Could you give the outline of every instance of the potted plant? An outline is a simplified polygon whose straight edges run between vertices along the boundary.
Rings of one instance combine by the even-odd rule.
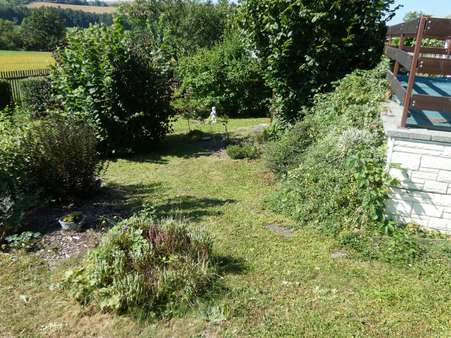
[[[80,212],[74,212],[69,214],[68,214],[58,220],[63,230],[67,230],[76,231],[80,230],[84,223],[85,223],[86,217]]]

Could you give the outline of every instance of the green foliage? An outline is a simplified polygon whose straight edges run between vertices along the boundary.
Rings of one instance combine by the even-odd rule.
[[[72,10],[73,9],[57,8],[47,8],[48,11],[52,11],[58,15],[66,28],[75,27],[88,28],[92,24],[99,24],[112,25],[112,15],[108,13],[96,13]],[[19,6],[12,4],[2,4],[0,0],[0,19],[7,20],[16,24],[18,29],[25,18],[31,15],[32,12],[42,10],[38,8],[30,8],[23,6]]]
[[[269,100],[271,96],[271,90],[265,86],[262,70],[258,59],[253,56],[251,51],[244,46],[237,34],[230,34],[224,41],[209,49],[202,49],[193,55],[181,58],[177,70],[177,74],[181,82],[179,92],[182,102],[200,115],[207,113],[212,106],[217,106],[220,112],[231,117],[256,117],[269,115]]]
[[[281,138],[276,141],[270,142],[266,145],[264,156],[265,161],[268,168],[278,175],[281,176],[285,174],[291,169],[295,168],[300,163],[302,155],[307,147],[312,143],[312,139],[307,135],[310,132],[311,122],[310,118],[296,124],[284,134]]]
[[[44,78],[31,78],[20,81],[21,100],[21,104],[24,109],[31,112],[33,117],[38,118],[43,117],[51,104],[51,84],[48,78],[42,77]]]
[[[257,147],[251,144],[240,144],[236,145],[231,145],[227,146],[226,151],[230,158],[235,159],[255,159],[259,157],[260,155],[259,151]]]
[[[41,237],[41,234],[37,232],[32,232],[28,231],[20,234],[16,234],[6,237],[7,246],[12,249],[23,250],[29,250],[33,248]]]
[[[20,228],[22,218],[31,207],[41,205],[50,200],[67,201],[83,198],[98,185],[98,176],[102,167],[97,154],[95,134],[90,126],[77,121],[48,119],[40,121],[33,121],[27,112],[16,111],[12,112],[4,111],[0,113],[0,179],[0,242],[7,235],[16,233]]]
[[[24,19],[21,25],[21,39],[25,48],[29,50],[36,50],[49,51],[55,49],[57,45],[64,39],[65,28],[61,18],[54,10],[47,8],[40,8],[32,11],[31,14]]]
[[[0,79],[0,111],[2,110],[12,103],[12,94],[10,85],[8,81]]]
[[[14,22],[8,20],[0,19],[0,50],[10,50],[15,49],[20,46],[18,30]]]
[[[67,34],[67,48],[57,50],[57,65],[51,77],[56,101],[60,103],[66,115],[75,116],[90,123],[95,126],[100,149],[103,153],[128,152],[142,149],[163,138],[169,130],[169,120],[173,113],[170,102],[172,92],[170,75],[166,64],[151,50],[145,50],[127,34],[126,35],[118,23],[113,27],[95,26],[82,30],[74,30]]]
[[[189,229],[184,223],[169,219],[156,223],[146,214],[135,216],[116,225],[105,237],[99,247],[93,250],[78,269],[68,272],[65,283],[73,297],[83,305],[91,304],[103,311],[143,313],[149,316],[151,312],[157,314],[174,309],[177,306],[191,302],[194,298],[204,292],[212,280],[214,275],[211,258],[212,241],[206,234],[198,230]]]
[[[79,212],[73,212],[69,214],[64,216],[62,219],[64,222],[78,222],[82,221],[84,217],[83,213]]]
[[[411,21],[417,19],[418,19],[422,16],[428,15],[421,11],[408,11],[403,18],[403,21],[406,22]]]
[[[37,192],[43,197],[49,199],[55,199],[59,201],[71,201],[84,198],[97,187],[99,175],[102,169],[102,163],[99,159],[96,147],[96,138],[93,128],[83,122],[75,120],[46,119],[33,123],[22,145],[23,150],[27,157],[27,165],[25,169],[27,177],[26,190]]]
[[[384,62],[373,70],[354,72],[337,83],[335,91],[330,93],[317,95],[314,100],[315,104],[310,108],[304,110],[305,119],[299,122],[278,141],[268,147],[267,157],[270,168],[282,177],[282,188],[271,198],[270,203],[276,209],[294,218],[302,225],[312,225],[338,237],[341,243],[359,251],[368,257],[395,260],[411,261],[421,254],[421,248],[418,243],[411,239],[406,231],[386,219],[384,215],[385,203],[390,187],[396,183],[385,170],[385,139],[379,117],[380,109],[386,90],[385,71],[387,66]]]
[[[222,39],[225,30],[227,26],[229,17],[233,11],[233,6],[229,4],[227,0],[220,0],[216,5],[210,1],[206,2],[196,0],[139,0],[128,3],[121,4],[121,11],[131,25],[133,30],[139,34],[143,34],[149,37],[153,46],[161,50],[167,58],[177,57],[189,54],[200,48],[207,48],[211,47]]]
[[[387,22],[391,17],[393,0],[377,0],[373,1],[361,0],[324,0],[320,1],[304,0],[243,0],[240,6],[240,14],[243,28],[247,33],[257,53],[264,63],[265,75],[268,86],[276,91],[273,103],[274,112],[283,123],[291,122],[300,117],[299,108],[309,103],[314,93],[327,89],[331,82],[338,79],[357,68],[369,69],[379,62],[383,51]]]
[[[25,170],[27,162],[22,147],[24,136],[27,132],[27,127],[17,121],[11,115],[9,111],[0,111],[0,208],[0,243],[6,235],[16,232],[19,229],[22,218],[26,210],[29,206],[29,202],[21,189],[25,183],[26,177]]]

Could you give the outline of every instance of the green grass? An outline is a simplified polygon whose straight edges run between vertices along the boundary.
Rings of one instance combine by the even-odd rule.
[[[0,71],[11,71],[22,70],[41,69],[45,69],[54,64],[54,60],[50,52],[39,52],[17,51],[6,51],[0,50]]]
[[[216,124],[209,124],[207,120],[202,121],[194,120],[189,120],[190,127],[188,127],[188,120],[181,118],[179,118],[173,122],[173,133],[178,134],[188,133],[190,129],[193,130],[197,129],[207,133],[223,133],[225,129],[224,125],[220,121],[219,117]],[[230,119],[227,124],[227,128],[230,130],[235,130],[241,131],[238,129],[245,128],[251,126],[265,124],[269,124],[270,122],[269,118],[250,118],[246,119]]]
[[[93,313],[88,309],[82,309],[62,292],[55,289],[66,267],[77,263],[77,259],[72,259],[51,271],[41,262],[25,254],[12,255],[0,254],[0,332],[6,336],[34,337],[63,336],[79,337],[92,336],[139,337],[337,337],[448,337],[451,327],[451,288],[449,271],[441,271],[432,263],[405,267],[376,262],[367,262],[349,258],[332,259],[330,254],[337,249],[335,241],[309,229],[298,230],[293,238],[285,238],[266,229],[266,224],[292,225],[290,221],[264,208],[264,199],[276,188],[261,161],[234,161],[224,156],[204,154],[201,144],[192,144],[179,134],[168,137],[166,146],[158,154],[110,162],[104,181],[124,194],[116,202],[131,208],[147,203],[155,205],[158,211],[175,213],[207,228],[215,237],[214,253],[224,259],[223,290],[176,318],[151,322],[139,322],[128,317]],[[261,124],[261,120],[231,121],[232,129]],[[175,130],[182,131],[184,125],[177,125]]]

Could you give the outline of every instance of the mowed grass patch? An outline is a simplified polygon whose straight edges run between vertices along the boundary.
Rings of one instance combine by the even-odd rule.
[[[261,161],[234,161],[226,157],[202,153],[202,143],[195,143],[178,135],[168,138],[167,145],[158,154],[111,161],[104,179],[108,186],[123,192],[123,199],[117,202],[129,208],[138,208],[144,205],[153,205],[160,214],[175,214],[203,227],[214,235],[214,253],[221,262],[223,277],[221,290],[194,305],[188,312],[177,314],[174,318],[140,322],[129,317],[95,313],[81,308],[56,287],[67,267],[77,265],[78,259],[68,260],[54,270],[49,270],[46,265],[28,255],[0,255],[0,302],[7,305],[0,308],[0,332],[7,336],[63,336],[82,337],[86,336],[143,337],[303,337],[439,337],[448,335],[451,327],[449,312],[451,301],[450,273],[431,262],[410,267],[356,260],[349,256],[335,259],[330,255],[338,249],[334,240],[309,229],[298,229],[291,238],[273,232],[265,226],[272,224],[288,228],[293,225],[290,221],[264,208],[266,197],[275,189]],[[238,129],[253,126],[254,120],[231,121]]]
[[[42,69],[46,69],[55,63],[51,53],[47,52],[39,52],[17,51],[0,51],[0,71],[16,71],[25,70]]]
[[[191,119],[188,126],[188,120],[183,118],[178,118],[172,123],[173,133],[176,134],[183,134],[188,133],[190,129],[193,130],[198,130],[202,131],[206,133],[224,133],[225,129],[224,125],[221,121],[221,116],[218,116],[217,123],[213,124],[209,123],[208,119],[202,120],[197,120]],[[246,129],[251,126],[253,127],[259,125],[269,125],[271,119],[267,118],[248,118],[244,119],[229,119],[227,125],[228,130],[238,132],[239,134],[241,128]]]

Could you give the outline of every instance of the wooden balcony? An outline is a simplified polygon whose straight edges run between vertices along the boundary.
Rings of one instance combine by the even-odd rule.
[[[393,68],[387,75],[392,94],[398,99],[403,106],[403,111],[400,123],[400,128],[415,127],[431,129],[451,129],[451,19],[442,19],[423,16],[419,19],[393,26],[388,28],[387,43],[385,50],[385,55],[392,60]],[[436,47],[424,46],[425,42],[431,42],[431,38],[435,40]],[[399,38],[399,44],[395,45],[395,38]]]

